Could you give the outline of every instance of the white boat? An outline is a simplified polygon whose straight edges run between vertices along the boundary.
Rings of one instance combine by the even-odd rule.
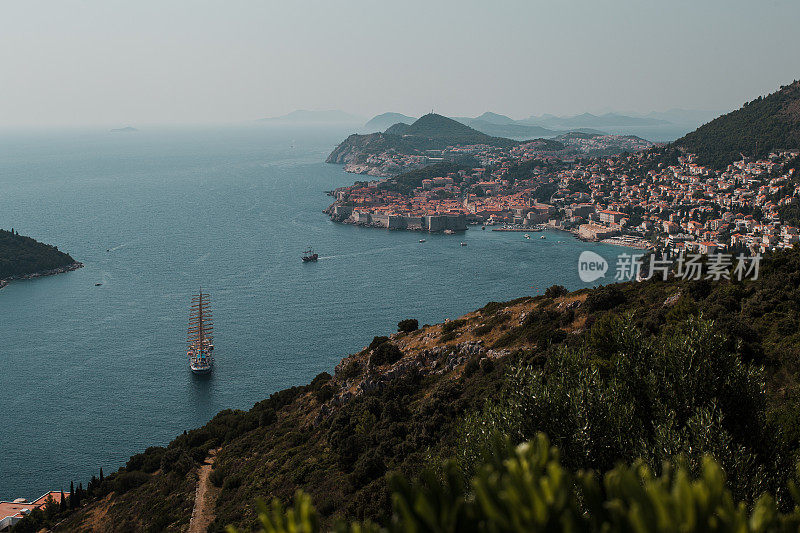
[[[530,235],[526,233],[524,236],[525,239],[530,239]]]
[[[465,242],[461,242],[460,244],[463,248],[463,246],[467,246],[467,243]]]
[[[546,238],[543,234],[540,238],[541,239],[545,239]]]
[[[187,340],[188,345],[187,354],[189,358],[191,372],[195,374],[209,374],[213,368],[213,328],[212,315],[210,307],[210,296],[201,292],[192,298]]]
[[[422,238],[424,239],[419,239],[419,243],[423,243],[426,242],[426,239]]]

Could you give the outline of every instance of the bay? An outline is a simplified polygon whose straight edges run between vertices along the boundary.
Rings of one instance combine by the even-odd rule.
[[[323,159],[349,131],[333,128],[217,127],[201,128],[144,128],[134,133],[112,133],[101,129],[0,132],[0,226],[55,245],[86,265],[76,272],[11,284],[0,293],[0,498],[34,497],[48,490],[68,489],[71,480],[84,482],[101,467],[109,474],[148,446],[165,445],[180,432],[202,425],[221,409],[246,409],[278,390],[305,383],[369,343],[374,335],[390,334],[402,318],[417,318],[421,324],[457,317],[489,302],[536,294],[556,283],[574,289],[585,286],[577,277],[577,257],[588,248],[612,261],[623,248],[579,242],[566,233],[546,232],[524,239],[520,233],[500,233],[473,227],[463,235],[425,235],[390,231],[333,224],[321,211],[332,201],[324,192],[358,179]],[[197,380],[191,375],[185,353],[185,333],[190,295],[201,287],[211,293],[215,317],[216,367],[210,380]],[[309,244],[321,254],[318,263],[303,264],[299,257]]]

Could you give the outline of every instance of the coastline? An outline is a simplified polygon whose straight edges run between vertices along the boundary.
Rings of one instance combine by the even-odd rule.
[[[84,266],[84,264],[78,261],[71,263],[71,264],[55,268],[22,275],[13,276],[4,279],[0,279],[0,290],[6,286],[12,281],[33,279],[53,275],[74,271]]]
[[[350,220],[338,220],[333,217],[329,219],[336,224],[340,224],[363,228],[379,229],[398,232],[415,232],[429,234],[464,234],[469,228],[453,230],[448,229],[442,230],[430,230],[420,227],[416,227],[412,228],[408,227],[389,227],[376,223],[357,222]]]
[[[618,236],[599,240],[595,239],[589,239],[582,237],[576,229],[567,229],[558,225],[548,224],[538,224],[530,227],[508,226],[492,227],[491,232],[515,232],[536,233],[544,230],[559,231],[568,233],[581,242],[598,243],[641,250],[650,250],[653,244],[639,237],[631,236]],[[367,228],[381,229],[393,231],[409,231],[429,233],[462,233],[470,228],[454,230],[441,230],[435,231],[427,230],[423,227],[392,227],[374,222],[363,222],[354,220],[349,216],[345,218],[337,216],[335,210],[336,202],[322,212],[329,216],[331,221],[335,223]],[[471,223],[468,225],[482,225],[479,223]]]

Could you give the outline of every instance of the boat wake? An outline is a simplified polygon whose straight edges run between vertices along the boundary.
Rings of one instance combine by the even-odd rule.
[[[108,252],[112,252],[126,247],[140,240],[141,239],[134,239],[134,240],[124,243],[118,245],[107,249]]]
[[[402,248],[410,248],[413,243],[403,243],[403,244],[373,249],[365,251],[342,254],[327,256],[319,256],[318,261],[338,259],[362,256],[373,255],[387,251]]]

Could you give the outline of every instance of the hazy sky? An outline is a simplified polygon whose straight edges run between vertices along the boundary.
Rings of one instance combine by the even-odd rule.
[[[0,127],[17,125],[233,122],[283,114],[295,109],[339,109],[365,116],[392,110],[416,116],[432,109],[447,115],[476,115],[488,109],[518,118],[541,113],[568,114],[614,110],[648,111],[675,108],[727,110],[800,77],[800,46],[797,39],[800,0],[668,0],[390,1],[336,1],[70,0],[3,0],[0,4]]]

